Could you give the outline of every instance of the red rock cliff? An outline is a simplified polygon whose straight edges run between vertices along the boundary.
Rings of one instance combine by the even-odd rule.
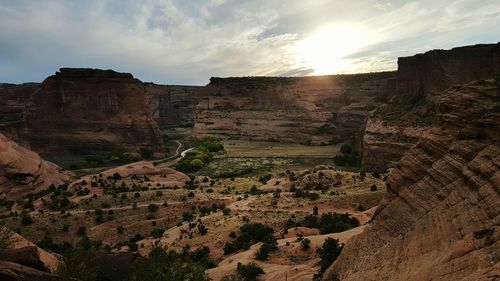
[[[33,99],[34,106],[31,112],[27,113],[26,120],[26,135],[33,150],[45,152],[62,151],[80,152],[98,150],[123,149],[129,151],[136,151],[141,147],[147,147],[160,152],[163,148],[163,142],[157,125],[150,114],[145,95],[145,89],[143,83],[127,73],[120,73],[110,70],[84,69],[73,69],[63,68],[55,75],[48,77],[34,94]]]
[[[383,170],[388,167],[393,167],[405,152],[414,145],[424,131],[431,125],[437,109],[437,103],[445,90],[455,85],[466,83],[474,80],[491,78],[500,72],[500,43],[455,48],[450,50],[435,50],[413,56],[398,59],[397,82],[397,94],[390,103],[378,109],[368,120],[363,140],[363,167]]]
[[[388,193],[385,199],[380,203],[372,221],[364,232],[350,240],[326,276],[326,280],[404,280],[408,281],[437,280],[497,280],[500,275],[500,229],[498,222],[500,211],[500,96],[497,91],[498,83],[491,80],[481,80],[473,83],[453,88],[445,92],[438,106],[438,114],[433,127],[425,132],[417,144],[407,152],[386,180]]]
[[[194,134],[197,138],[207,134],[217,135],[224,138],[233,138],[263,140],[271,139],[290,142],[319,143],[337,139],[356,143],[362,135],[367,112],[383,101],[389,99],[395,88],[394,73],[390,72],[364,74],[305,77],[253,77],[231,78],[212,78],[210,83],[203,89],[201,100],[196,108]]]

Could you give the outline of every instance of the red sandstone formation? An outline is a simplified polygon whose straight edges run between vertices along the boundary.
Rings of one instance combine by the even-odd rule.
[[[473,83],[453,88],[445,92],[439,104],[439,112],[434,126],[423,134],[417,145],[408,151],[390,174],[386,182],[388,194],[379,206],[370,224],[363,233],[348,242],[339,258],[325,276],[325,280],[416,280],[496,280],[500,275],[499,259],[500,245],[500,229],[497,224],[500,211],[500,172],[500,124],[498,84],[491,80],[480,80]]]
[[[144,83],[146,90],[146,96],[150,109],[151,114],[160,128],[192,126],[194,115],[194,107],[199,101],[199,94],[202,88],[203,87],[196,86],[159,85],[151,83]]]
[[[225,138],[232,138],[262,140],[272,139],[281,141],[309,143],[317,144],[337,139],[357,143],[361,138],[367,112],[382,102],[390,98],[395,88],[394,73],[390,72],[364,74],[286,78],[266,77],[224,78],[212,78],[210,83],[203,89],[201,100],[196,108],[194,134],[196,138],[208,134],[216,135]]]
[[[35,193],[45,189],[52,185],[56,186],[70,181],[73,176],[71,172],[61,172],[58,166],[50,162],[41,159],[38,154],[23,147],[8,139],[0,133],[0,197],[17,198],[29,193]]]
[[[458,84],[462,84],[474,80],[491,78],[500,72],[500,43],[494,44],[461,47],[448,50],[435,50],[413,56],[398,59],[397,84],[397,95],[389,104],[381,107],[369,119],[367,123],[363,141],[363,167],[375,169],[383,169],[394,166],[403,154],[416,143],[423,131],[431,126],[437,107],[436,101],[440,99],[444,90]]]

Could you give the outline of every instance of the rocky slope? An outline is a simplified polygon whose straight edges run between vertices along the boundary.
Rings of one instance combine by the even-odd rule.
[[[202,87],[196,86],[159,85],[151,83],[144,83],[146,90],[146,96],[152,117],[153,117],[161,129],[166,128],[188,126],[192,126],[194,115],[194,107],[199,101],[199,94]]]
[[[433,127],[424,132],[417,145],[410,149],[391,172],[386,182],[388,194],[379,206],[371,223],[364,232],[349,241],[338,259],[325,276],[326,280],[474,280],[497,280],[500,275],[500,229],[498,225],[500,203],[500,97],[497,84],[490,80],[481,80],[477,82],[448,89],[439,103],[437,117]]]
[[[368,120],[363,140],[363,165],[369,169],[383,169],[394,166],[400,158],[409,148],[413,146],[422,134],[431,124],[437,108],[436,103],[440,98],[444,90],[458,84],[466,83],[474,80],[494,77],[496,73],[500,73],[500,43],[494,44],[461,47],[448,50],[435,50],[409,57],[398,58],[397,83],[397,94],[392,101],[375,112]]]
[[[11,198],[17,198],[25,194],[37,192],[47,188],[52,184],[56,186],[62,184],[71,180],[73,176],[71,172],[61,172],[58,166],[50,162],[44,160],[36,153],[25,148],[6,138],[4,135],[0,134],[0,198],[4,197]]]
[[[262,140],[274,139],[280,141],[310,143],[317,144],[337,139],[359,143],[363,132],[366,119],[366,113],[384,101],[390,98],[395,89],[394,76],[393,72],[364,74],[285,78],[269,77],[221,78],[212,78],[207,86],[203,89],[201,100],[196,107],[194,134],[196,138],[210,133],[225,138],[232,138]]]

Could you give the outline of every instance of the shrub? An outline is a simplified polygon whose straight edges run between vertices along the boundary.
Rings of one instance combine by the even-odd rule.
[[[371,184],[370,191],[375,192],[373,191],[377,191],[377,189],[378,189],[376,185],[372,185]]]
[[[150,212],[154,212],[158,211],[159,207],[158,205],[154,204],[149,204],[148,207],[148,211]]]
[[[223,215],[227,216],[228,215],[230,214],[231,210],[228,208],[224,208],[222,211]]]
[[[119,225],[116,229],[118,234],[123,234],[125,229],[124,228],[123,226]]]
[[[33,222],[32,218],[28,215],[26,215],[22,217],[21,220],[21,224],[24,225],[29,225],[33,223]]]
[[[162,237],[164,232],[165,232],[165,230],[158,228],[156,228],[151,231],[150,235],[155,238],[160,238]]]
[[[207,234],[208,230],[204,225],[200,223],[197,227],[200,234],[200,235],[204,236],[203,235]]]
[[[195,197],[195,194],[193,192],[189,192],[187,195],[187,197],[191,198]]]
[[[320,265],[320,269],[318,274],[320,278],[326,270],[337,258],[340,254],[342,250],[343,246],[339,244],[337,239],[329,238],[327,238],[323,244],[322,247],[317,249],[317,252],[321,259]],[[317,279],[319,278],[314,278]]]
[[[111,177],[111,179],[116,180],[121,180],[122,178],[122,176],[118,173],[114,173]]]
[[[84,226],[80,226],[82,227],[79,227],[76,233],[78,236],[84,236],[86,233],[86,227]]]
[[[263,243],[256,254],[256,259],[259,260],[267,260],[270,252],[276,249],[276,242],[272,243]]]
[[[237,271],[245,280],[250,281],[254,281],[260,275],[265,273],[262,268],[258,266],[254,263],[251,263],[244,265],[238,262],[237,267]]]

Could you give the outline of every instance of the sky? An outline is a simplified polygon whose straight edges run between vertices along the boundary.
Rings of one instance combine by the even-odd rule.
[[[397,70],[397,57],[408,56],[434,49],[447,49],[458,46],[500,42],[500,0],[424,0],[420,1],[334,0],[147,0],[140,1],[130,0],[0,0],[0,82],[19,83],[31,81],[39,83],[62,67],[87,67],[129,72],[141,80],[161,84],[206,85],[211,77],[248,76],[298,76]]]

